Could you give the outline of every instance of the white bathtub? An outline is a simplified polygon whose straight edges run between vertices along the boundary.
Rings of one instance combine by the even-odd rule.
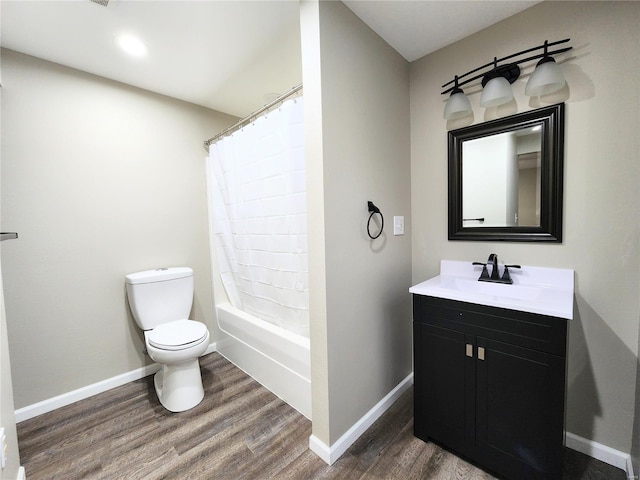
[[[311,420],[310,342],[308,338],[293,333],[241,311],[228,303],[216,305],[218,325],[222,333],[221,338],[216,341],[216,347],[218,352],[305,416]]]

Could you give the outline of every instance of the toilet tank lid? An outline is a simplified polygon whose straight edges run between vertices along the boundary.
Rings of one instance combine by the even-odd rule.
[[[138,284],[159,282],[171,280],[193,276],[193,270],[188,267],[173,267],[169,268],[161,268],[133,273],[126,275],[126,283],[131,284]]]

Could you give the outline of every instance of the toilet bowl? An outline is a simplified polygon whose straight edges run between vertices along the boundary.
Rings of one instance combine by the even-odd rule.
[[[163,366],[154,376],[154,384],[157,396],[163,406],[168,410],[174,412],[181,412],[192,408],[199,404],[204,397],[204,390],[201,378],[201,373],[198,359],[208,348],[210,335],[208,330],[202,323],[190,320],[179,320],[161,325],[153,330],[145,331],[145,342],[148,354],[155,361]],[[185,330],[197,334],[185,343],[181,343],[186,339]]]
[[[198,358],[205,353],[209,345],[210,333],[203,323],[187,319],[191,307],[193,294],[193,274],[191,268],[179,268],[159,269],[126,275],[127,295],[132,312],[138,326],[144,330],[144,334],[146,350],[152,360],[163,366],[154,376],[155,389],[160,403],[169,411],[180,412],[193,408],[201,402],[204,396],[204,392]]]

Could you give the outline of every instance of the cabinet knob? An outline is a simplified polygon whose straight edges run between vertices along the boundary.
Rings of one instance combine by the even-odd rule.
[[[478,347],[478,359],[481,360],[485,360],[485,351],[484,347]]]
[[[469,357],[473,357],[473,345],[471,344],[466,344],[466,356]]]

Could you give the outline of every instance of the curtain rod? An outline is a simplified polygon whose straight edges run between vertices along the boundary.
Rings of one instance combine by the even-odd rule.
[[[303,89],[303,84],[299,84],[291,89],[291,90],[281,95],[255,112],[240,120],[235,124],[227,128],[221,132],[205,141],[204,144],[204,148],[208,151],[209,146],[214,143],[219,139],[236,131],[242,128],[256,119],[261,114],[267,111],[279,103],[294,95]]]

